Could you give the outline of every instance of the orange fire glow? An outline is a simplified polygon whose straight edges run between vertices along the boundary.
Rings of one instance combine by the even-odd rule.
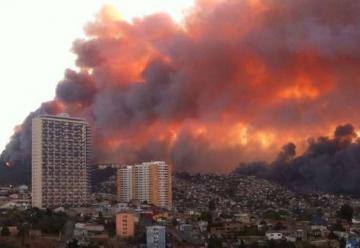
[[[93,22],[86,27],[87,39],[75,41],[74,50],[78,57],[78,65],[91,79],[92,87],[74,87],[78,82],[64,82],[67,92],[80,89],[84,91],[69,100],[66,96],[57,96],[70,114],[88,117],[96,132],[97,158],[102,161],[125,163],[146,159],[168,160],[189,170],[200,171],[205,169],[215,171],[219,166],[224,170],[229,170],[240,161],[272,159],[283,145],[290,141],[295,142],[300,152],[305,148],[309,137],[323,135],[339,123],[355,121],[360,121],[360,117],[354,111],[357,107],[356,94],[360,89],[359,61],[352,42],[359,36],[352,28],[342,33],[336,27],[343,25],[355,25],[348,16],[330,17],[325,13],[339,13],[332,5],[322,4],[326,0],[306,1],[300,7],[295,0],[282,3],[266,0],[199,0],[180,26],[165,14],[155,14],[129,22],[122,20],[114,9],[106,6]],[[319,6],[330,9],[313,16]],[[343,107],[351,97],[351,106]],[[352,11],[350,0],[346,8]],[[353,16],[360,14],[354,10]],[[226,166],[218,165],[226,162]]]

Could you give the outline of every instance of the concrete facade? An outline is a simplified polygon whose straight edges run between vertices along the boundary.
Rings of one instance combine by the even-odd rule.
[[[90,185],[89,168],[91,157],[90,142],[91,138],[89,126],[85,120],[60,116],[41,116],[33,119],[32,124],[32,206],[40,208],[73,207],[87,206],[89,202],[90,192]]]

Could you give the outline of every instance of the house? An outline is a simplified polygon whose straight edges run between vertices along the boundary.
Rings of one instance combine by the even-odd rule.
[[[353,217],[352,219],[352,223],[356,225],[360,224],[360,218],[358,217]]]
[[[105,231],[105,229],[103,225],[100,225],[88,223],[77,223],[75,224],[74,233],[74,237],[80,241],[84,241],[88,240],[89,237],[101,234]]]
[[[198,224],[200,231],[203,232],[207,231],[208,223],[207,221],[199,221]]]
[[[311,220],[310,225],[311,230],[320,230],[322,231],[327,230],[327,225],[328,225],[327,221],[320,217],[315,217]]]
[[[237,238],[238,234],[242,231],[245,225],[245,224],[237,222],[220,222],[222,223],[217,223],[213,224],[210,228],[210,234],[217,237],[222,237],[226,239],[233,239]]]
[[[266,231],[268,229],[268,225],[266,221],[264,220],[260,220],[262,221],[258,222],[257,227],[259,231]]]
[[[343,231],[333,231],[333,232],[336,236],[340,238],[345,238],[346,240],[349,236],[349,234],[347,232]]]
[[[327,221],[322,218],[318,216],[312,219],[310,223],[310,227],[311,233],[313,237],[325,237],[327,236],[329,232],[327,227],[328,225]]]
[[[238,213],[240,214],[236,214],[234,215],[235,221],[242,223],[249,224],[250,224],[251,220],[250,215],[246,213]]]
[[[8,226],[9,232],[10,232],[10,236],[14,236],[18,235],[18,230],[16,226]],[[0,226],[0,232],[1,232],[3,227]]]
[[[128,203],[124,202],[120,203],[118,203],[114,206],[112,212],[113,210],[114,215],[115,214],[119,212],[123,212],[128,210],[129,208],[129,207]]]
[[[29,237],[40,237],[42,234],[41,230],[35,229],[30,229],[28,235],[29,233]]]
[[[55,213],[64,213],[65,211],[64,207],[59,207],[53,210]]]
[[[74,233],[74,238],[78,239],[76,240],[80,240],[87,239],[89,235],[89,233],[87,229],[86,231],[85,224],[83,223],[77,223],[75,224]]]
[[[78,240],[79,244],[85,246],[98,237],[108,236],[105,232],[105,227],[102,225],[95,224],[91,223],[77,223],[75,224],[74,233],[74,238]]]
[[[282,232],[276,231],[267,231],[265,234],[266,238],[269,240],[280,240],[284,238],[284,236]]]

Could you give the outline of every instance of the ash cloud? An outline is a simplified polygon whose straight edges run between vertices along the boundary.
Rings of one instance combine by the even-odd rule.
[[[187,170],[193,172],[230,171],[240,162],[259,160],[292,162],[296,156],[295,145],[299,154],[324,153],[324,156],[354,145],[354,130],[349,126],[339,127],[334,138],[321,138],[307,142],[308,137],[315,137],[329,133],[330,129],[339,123],[359,123],[360,115],[354,110],[360,108],[360,99],[357,94],[360,90],[360,47],[360,3],[356,0],[343,0],[340,6],[336,0],[231,0],[209,1],[198,1],[180,26],[165,14],[155,14],[129,22],[115,18],[113,10],[104,7],[96,18],[85,27],[87,37],[74,42],[73,50],[77,57],[79,71],[67,70],[64,77],[57,86],[55,102],[62,105],[62,110],[73,116],[87,118],[94,132],[95,163],[125,163],[140,162],[144,159],[165,159],[179,170]],[[29,161],[30,128],[27,119],[15,134],[1,158],[5,162],[21,155],[21,161]],[[294,143],[286,146],[276,158],[277,151],[290,140]],[[277,167],[285,173],[287,168]]]

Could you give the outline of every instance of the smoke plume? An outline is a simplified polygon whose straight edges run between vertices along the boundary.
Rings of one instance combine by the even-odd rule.
[[[358,123],[360,102],[358,95],[360,88],[360,1],[354,0],[320,0],[199,0],[179,25],[167,15],[162,13],[135,19],[131,22],[119,19],[111,7],[105,6],[92,22],[85,27],[86,38],[74,41],[73,50],[77,57],[78,71],[67,70],[63,79],[57,86],[55,99],[51,104],[59,106],[57,111],[48,110],[45,104],[29,116],[17,131],[1,156],[2,161],[15,166],[23,166],[17,161],[29,161],[31,137],[30,132],[30,119],[36,114],[63,111],[73,116],[86,118],[91,125],[95,138],[95,163],[131,163],[154,159],[166,160],[174,165],[177,170],[230,172],[238,163],[259,160],[293,161],[296,146],[299,154],[326,151],[346,147],[342,156],[344,162],[352,159],[346,151],[358,145],[351,143],[353,132],[349,135],[349,127],[339,127],[333,139],[323,138],[307,143],[308,138],[328,134],[339,123]],[[277,158],[275,153],[290,140],[295,144],[286,146]]]
[[[360,196],[360,184],[359,180],[360,170],[360,141],[357,136],[352,125],[348,124],[338,126],[332,138],[326,137],[320,137],[316,139],[309,139],[309,144],[304,154],[296,157],[294,152],[295,148],[294,144],[289,144],[284,146],[277,159],[270,163],[264,162],[250,163],[248,164],[242,163],[234,172],[238,174],[253,175],[274,180],[298,190],[305,191],[320,191],[342,193],[349,193]]]

